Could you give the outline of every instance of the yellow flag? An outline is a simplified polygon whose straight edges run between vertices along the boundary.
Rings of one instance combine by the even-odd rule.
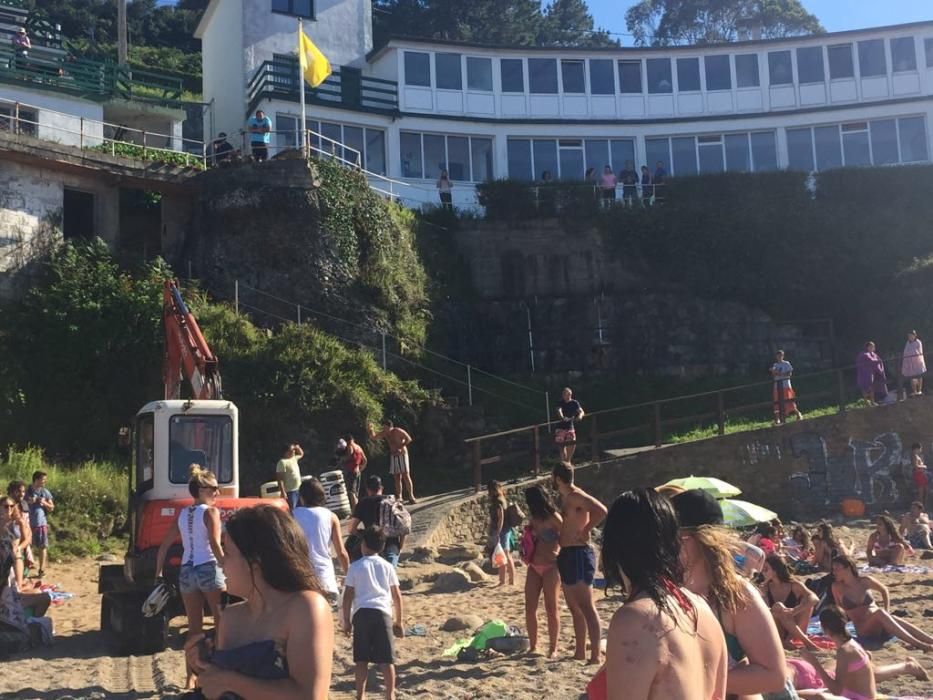
[[[332,72],[332,67],[328,60],[302,30],[300,34],[299,56],[300,68],[305,80],[313,87],[320,85]]]

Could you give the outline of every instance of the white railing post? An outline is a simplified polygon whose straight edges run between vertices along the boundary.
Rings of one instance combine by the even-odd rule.
[[[382,356],[382,365],[384,370],[388,369],[387,368],[387,363],[386,340],[386,335],[384,331],[381,334]]]
[[[144,129],[142,132],[143,158],[145,161],[147,152],[147,133]]]
[[[80,119],[79,147],[83,149],[84,147],[84,119],[83,115]]]
[[[468,396],[468,400],[469,406],[473,406],[473,394],[471,372],[471,367],[468,363],[466,367],[467,378]]]
[[[20,130],[19,119],[20,119],[19,114],[19,102],[16,102],[14,108],[15,111],[14,116],[14,133],[18,135]]]
[[[302,322],[301,313],[301,306],[299,303],[297,306],[296,304],[297,314],[297,326],[301,326]]]
[[[235,279],[235,316],[239,318],[239,281]]]

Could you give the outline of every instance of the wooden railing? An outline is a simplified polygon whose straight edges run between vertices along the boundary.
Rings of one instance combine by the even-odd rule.
[[[704,436],[726,434],[729,421],[739,418],[763,421],[773,416],[774,402],[772,395],[774,381],[768,380],[712,391],[656,400],[586,413],[582,421],[577,422],[575,448],[592,461],[601,461],[608,450],[616,451],[617,456],[630,449],[660,447],[677,434],[682,441],[688,429],[702,429]],[[478,492],[484,481],[484,467],[497,466],[497,478],[540,473],[543,459],[551,455],[557,461],[557,448],[550,433],[557,422],[556,413],[555,420],[469,438],[465,440],[471,451],[472,477],[474,487]],[[792,377],[797,403],[806,416],[808,410],[831,407],[841,412],[860,397],[855,380],[855,365],[800,375]],[[901,355],[885,359],[889,388],[893,383],[899,396],[906,380],[900,376]],[[782,400],[777,410],[787,414]]]
[[[394,113],[398,111],[397,82],[361,75],[358,70],[345,67],[336,70],[317,88],[306,87],[306,100],[310,103],[327,104],[361,110],[385,113]],[[264,99],[280,99],[298,102],[300,97],[301,78],[297,59],[289,60],[278,59],[262,62],[248,84],[248,115],[252,113]]]

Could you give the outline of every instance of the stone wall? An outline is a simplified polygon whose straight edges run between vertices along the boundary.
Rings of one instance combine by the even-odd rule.
[[[711,374],[760,372],[778,347],[786,348],[799,371],[830,367],[833,359],[832,333],[827,322],[801,324],[776,321],[761,311],[738,302],[698,298],[684,289],[664,282],[634,259],[625,259],[609,250],[607,238],[593,227],[573,230],[558,220],[541,220],[522,225],[480,221],[455,231],[455,244],[470,273],[476,301],[450,300],[437,314],[448,331],[446,353],[497,373],[528,372],[534,355],[534,371],[551,373],[609,370],[671,376],[707,376]]]
[[[661,484],[671,479],[686,476],[715,476],[739,487],[743,493],[739,498],[773,509],[783,518],[811,520],[838,515],[842,499],[859,499],[866,504],[866,513],[903,513],[916,495],[911,479],[910,450],[912,442],[921,442],[928,457],[933,453],[933,399],[924,397],[888,406],[852,410],[839,415],[808,420],[780,427],[740,433],[646,451],[624,458],[577,468],[576,483],[608,505],[624,490]],[[450,509],[426,538],[426,544],[437,545],[485,541],[488,518],[488,498],[483,494],[466,499]],[[521,490],[534,480],[507,486],[509,500],[522,501]]]
[[[933,453],[933,401],[925,397],[892,405],[852,410],[838,415],[796,422],[780,427],[740,433],[642,452],[627,458],[580,470],[579,484],[608,504],[624,489],[662,484],[672,478],[692,475],[717,476],[743,489],[741,499],[769,507],[786,517],[811,518],[839,514],[841,500],[851,498],[865,501],[867,512],[903,512],[916,494],[911,480],[910,445],[916,441],[923,445],[928,455]]]

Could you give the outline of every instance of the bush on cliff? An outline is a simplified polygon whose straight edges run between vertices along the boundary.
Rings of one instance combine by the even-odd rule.
[[[70,462],[113,453],[118,428],[130,422],[142,404],[162,396],[161,367],[163,344],[161,321],[162,281],[173,274],[160,260],[131,272],[120,269],[101,240],[83,244],[67,243],[53,253],[45,267],[44,278],[22,301],[0,309],[0,350],[6,359],[0,391],[0,444],[41,444],[49,453]],[[196,289],[185,292],[207,338],[220,359],[226,397],[237,403],[241,413],[241,468],[244,481],[251,486],[268,479],[285,443],[301,441],[309,452],[308,466],[322,466],[340,432],[363,432],[366,423],[390,414],[411,426],[431,396],[417,386],[382,370],[368,352],[348,347],[309,324],[285,324],[274,332],[261,330],[226,305],[214,303]]]

